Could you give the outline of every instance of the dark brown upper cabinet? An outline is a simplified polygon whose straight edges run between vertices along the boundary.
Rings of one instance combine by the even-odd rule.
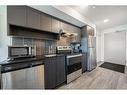
[[[22,26],[26,26],[27,13],[27,9],[26,6],[7,6],[7,22],[10,24]]]
[[[82,41],[81,40],[81,32],[80,28],[79,28],[75,26],[73,26],[73,32],[78,34],[77,35],[75,38],[75,41],[78,42]]]
[[[88,35],[92,36],[96,35],[93,33],[95,33],[94,28],[90,27],[92,26],[87,26],[87,29]]]
[[[65,31],[69,32],[70,33],[72,29],[72,28],[68,23],[62,22],[61,23],[61,28]]]
[[[72,42],[80,42],[81,36],[81,32],[80,28],[70,24],[63,22],[62,21],[62,26],[61,26],[63,30],[64,30],[69,33],[77,33],[77,36],[73,37],[71,41]]]
[[[48,31],[46,32],[45,32],[47,35],[47,32],[49,33],[51,33],[58,34],[60,30],[60,29],[64,30],[69,33],[78,33],[78,37],[74,39],[77,41],[79,41],[80,37],[80,31],[79,33],[80,29],[79,28],[75,26],[60,20],[56,18],[44,13],[30,7],[26,6],[7,6],[7,17],[8,27],[8,31],[9,35],[14,35],[18,32],[15,32],[14,34],[14,29],[9,29],[13,27],[10,27],[10,24],[16,26],[18,26],[18,28],[18,30],[20,26],[22,29],[22,31],[24,27],[26,31],[27,30],[37,32],[37,31],[41,33],[45,33],[43,32],[46,31]],[[90,35],[94,35],[92,33],[94,32],[90,32]],[[12,28],[16,28],[15,31],[17,28],[15,27]]]
[[[42,30],[51,32],[51,28],[52,24],[51,26],[52,22],[51,24],[52,20],[51,16],[47,15],[48,14],[41,13],[41,18],[40,23],[41,21],[41,28],[40,26],[41,30]]]
[[[60,25],[60,21],[54,18],[52,18],[52,29],[51,27],[52,32],[56,33],[60,33],[59,32],[61,28]]]
[[[41,23],[40,25],[41,16],[41,12],[29,7],[27,7],[27,26],[31,28],[38,29],[40,29]]]

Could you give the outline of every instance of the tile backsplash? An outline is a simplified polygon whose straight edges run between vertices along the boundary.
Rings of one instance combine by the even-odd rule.
[[[24,38],[23,41],[23,45],[33,46],[34,44],[34,39],[29,39],[31,38],[27,39],[29,38]]]
[[[57,41],[57,45],[61,45],[59,46],[63,45],[61,46],[66,45],[64,46],[70,45],[71,41],[72,43],[72,38],[70,37],[60,37],[60,39],[61,40]]]
[[[59,45],[63,45],[61,46],[66,45],[64,46],[69,45],[70,45],[71,41],[72,43],[72,38],[66,37],[60,37],[60,40],[56,41],[57,40],[49,40],[37,39],[31,38],[17,37],[12,37],[12,45],[20,45],[18,46],[23,45],[32,46],[36,46],[36,55],[40,55],[49,54],[56,53],[56,46]]]
[[[24,45],[24,43],[23,38],[19,37],[12,37],[12,45]]]
[[[56,51],[57,41],[52,40],[48,40],[36,39],[31,38],[17,37],[12,37],[12,45],[25,45],[32,46],[36,46],[36,51],[37,55],[42,55],[47,54],[56,53]]]

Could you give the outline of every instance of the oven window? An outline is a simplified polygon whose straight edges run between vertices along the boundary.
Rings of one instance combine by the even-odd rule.
[[[76,63],[72,65],[68,65],[67,68],[67,74],[73,73],[73,72],[78,70],[82,68],[81,61],[80,63]]]

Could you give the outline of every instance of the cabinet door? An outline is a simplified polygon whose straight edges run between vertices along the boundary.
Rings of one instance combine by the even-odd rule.
[[[7,20],[9,24],[12,24],[22,26],[26,26],[26,6],[7,6]]]
[[[79,28],[75,26],[73,28],[73,32],[78,34],[77,35],[75,38],[75,41],[78,42],[82,41],[81,40],[81,32],[80,28]]]
[[[45,70],[45,75],[44,73],[45,77],[45,89],[51,89],[56,87],[56,64],[55,66],[56,62],[56,57],[51,57],[49,58],[45,58],[45,68],[44,66]]]
[[[85,72],[87,69],[87,54],[83,53],[85,54],[82,54],[82,72]]]
[[[80,42],[81,40],[81,35],[80,28],[77,27],[67,23],[63,22],[62,21],[61,28],[62,29],[69,33],[77,33],[77,36],[72,37],[71,42]]]
[[[57,57],[56,70],[56,86],[57,86],[65,82],[66,81],[66,77],[65,64],[65,56],[59,56]]]
[[[71,27],[68,23],[62,22],[61,23],[61,27],[63,30],[69,32],[67,33],[71,33]]]
[[[59,20],[58,20],[54,18],[52,18],[52,32],[57,33],[59,33],[60,29],[60,24]]]
[[[79,28],[77,28],[78,36],[77,37],[77,41],[80,42],[81,42],[81,29]]]
[[[89,26],[87,26],[87,29],[88,35],[93,36],[95,36],[95,33],[94,28],[93,28]]]
[[[51,16],[47,15],[43,13],[41,13],[41,30],[47,31],[51,32],[51,23],[52,21]]]
[[[41,12],[38,11],[29,7],[27,9],[27,26],[31,28],[40,29],[40,20]]]

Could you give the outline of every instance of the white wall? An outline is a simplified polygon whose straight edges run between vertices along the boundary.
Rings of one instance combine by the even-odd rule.
[[[125,30],[127,32],[127,25],[121,25],[119,26],[114,27],[107,29],[106,29],[102,31],[101,32],[101,61],[104,61],[104,34],[107,33],[111,33],[117,31]],[[127,59],[127,33],[126,34],[126,61]],[[127,63],[126,64],[127,66]]]
[[[7,47],[10,43],[10,37],[7,36],[7,7],[5,6],[0,6],[0,62],[6,59],[8,55],[6,54],[8,54],[8,50]]]
[[[101,54],[101,61],[104,61],[104,34],[101,30],[101,50],[100,48]]]
[[[97,62],[100,62],[101,60],[101,33],[98,29],[96,32],[96,50]]]

